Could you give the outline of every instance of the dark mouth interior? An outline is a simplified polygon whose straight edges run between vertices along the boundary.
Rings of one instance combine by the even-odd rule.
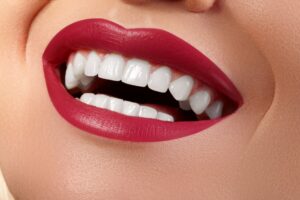
[[[79,98],[84,93],[104,94],[110,96],[133,102],[139,103],[141,105],[148,105],[152,107],[156,108],[161,111],[172,115],[175,119],[175,121],[188,121],[209,120],[209,117],[205,113],[197,116],[193,111],[186,111],[182,110],[179,106],[179,102],[174,99],[169,91],[165,93],[161,93],[151,90],[147,87],[138,87],[129,85],[122,82],[111,81],[97,78],[88,89],[81,89],[77,88],[67,91],[75,98]],[[224,108],[222,117],[230,114],[234,112],[237,107],[233,101],[229,99],[222,95],[221,99],[224,103]],[[64,64],[59,68],[59,72],[61,80],[63,84],[66,70],[66,64]]]

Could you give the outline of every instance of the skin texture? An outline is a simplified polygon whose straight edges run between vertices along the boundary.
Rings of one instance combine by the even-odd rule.
[[[0,36],[0,68],[2,91],[0,98],[0,165],[9,187],[16,199],[24,200],[45,199],[175,199],[207,199],[211,200],[224,199],[300,199],[300,134],[300,108],[298,104],[300,100],[300,55],[299,13],[300,1],[294,0],[284,3],[280,0],[235,0],[219,1],[206,12],[190,12],[184,1],[149,1],[140,3],[116,0],[91,0],[87,1],[73,0],[46,1],[38,0],[6,0],[0,4],[1,25]],[[41,59],[44,49],[55,34],[68,24],[82,19],[95,17],[109,19],[127,27],[151,27],[164,29],[184,39],[201,51],[216,63],[236,85],[244,98],[245,104],[232,116],[220,123],[198,134],[177,140],[167,142],[142,144],[120,142],[92,136],[72,126],[59,116],[50,102],[44,80]]]

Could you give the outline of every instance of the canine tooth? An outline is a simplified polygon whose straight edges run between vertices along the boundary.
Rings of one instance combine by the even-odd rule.
[[[95,95],[91,93],[85,93],[80,97],[80,101],[87,104],[91,104],[91,103],[93,100]]]
[[[109,98],[111,98],[106,95],[101,94],[97,94],[97,96],[96,94],[92,102],[91,101],[91,105],[93,105],[99,108],[107,108],[109,99]]]
[[[108,104],[107,109],[108,109],[115,112],[121,113],[123,105],[123,100],[121,99],[116,98],[112,97],[110,97],[108,101]]]
[[[87,77],[88,76],[92,77],[97,75],[98,74],[101,62],[101,60],[97,53],[95,51],[91,51],[93,52],[89,53],[85,67],[85,69],[84,73]]]
[[[153,108],[146,106],[140,106],[139,115],[139,117],[148,118],[156,119],[157,115],[157,110]]]
[[[146,61],[138,59],[130,59],[127,63],[123,74],[122,81],[123,82],[127,84],[141,87],[145,87],[147,85],[149,77],[150,69],[150,64]]]
[[[151,74],[149,79],[148,86],[151,89],[158,92],[165,93],[168,89],[170,84],[171,78],[171,72],[170,68],[166,67],[160,67]]]
[[[185,75],[177,79],[172,82],[171,83],[169,89],[174,98],[178,101],[183,101],[187,100],[192,90],[194,82],[194,80],[191,76]]]
[[[174,122],[174,117],[168,114],[160,112],[158,112],[157,115],[157,119],[164,121]]]
[[[100,69],[98,75],[101,78],[110,80],[115,81],[120,81],[122,78],[124,68],[125,64],[125,61],[123,57],[119,55],[115,54],[109,54],[107,55],[106,55],[102,63],[101,64]]]
[[[66,70],[65,79],[65,85],[67,89],[72,89],[78,86],[80,82],[75,76],[74,74],[73,67],[71,63],[69,63]]]
[[[179,106],[182,110],[187,111],[191,110],[191,108],[190,104],[188,100],[184,101],[180,101],[179,103]]]
[[[189,100],[191,107],[194,112],[194,113],[198,115],[203,113],[210,103],[212,99],[210,90],[206,88],[204,88],[199,90],[189,98]]]
[[[210,119],[214,119],[218,118],[222,116],[223,107],[224,105],[222,101],[216,101],[214,102],[207,108],[205,112],[206,112],[206,113],[209,117]]]
[[[140,107],[139,104],[127,101],[124,101],[123,106],[122,112],[124,115],[131,116],[138,116]]]
[[[83,77],[84,73],[85,66],[86,62],[86,58],[79,52],[77,52],[74,57],[73,63],[73,67],[75,76],[76,77],[79,79]]]

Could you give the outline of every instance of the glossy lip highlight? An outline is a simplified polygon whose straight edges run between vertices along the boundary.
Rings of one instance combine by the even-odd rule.
[[[184,73],[193,75],[196,78],[219,92],[224,94],[233,101],[240,107],[243,102],[241,95],[233,84],[217,66],[199,51],[181,39],[165,31],[157,29],[147,29],[143,28],[135,29],[127,29],[107,20],[101,19],[87,19],[70,25],[58,33],[51,41],[45,51],[43,57],[44,72],[47,86],[50,97],[57,111],[68,121],[75,126],[89,133],[101,136],[120,140],[144,142],[149,142],[169,140],[179,138],[197,133],[215,124],[223,119],[187,122],[178,122],[172,123],[134,117],[129,117],[103,109],[93,107],[76,100],[68,93],[61,82],[56,70],[64,63],[66,62],[70,54],[80,49],[93,49],[104,50],[108,52],[117,52],[128,57],[134,57],[144,59],[156,64],[166,65]]]

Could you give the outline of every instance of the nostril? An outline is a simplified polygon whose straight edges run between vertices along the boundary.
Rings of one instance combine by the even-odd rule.
[[[185,5],[188,10],[194,12],[204,12],[210,10],[214,5],[216,1],[217,0],[185,0]]]

